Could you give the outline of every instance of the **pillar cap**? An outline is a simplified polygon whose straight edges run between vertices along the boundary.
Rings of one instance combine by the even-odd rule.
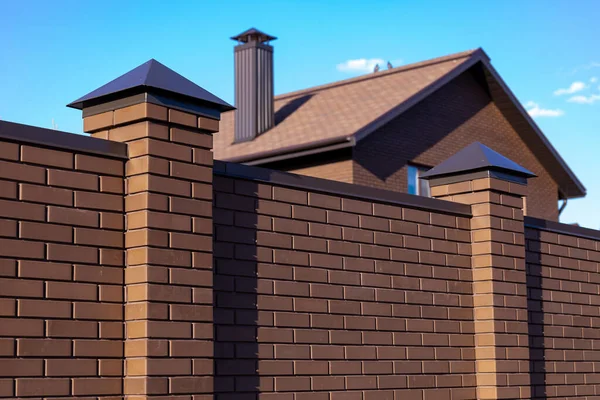
[[[476,174],[480,172],[487,173],[496,173],[498,178],[516,178],[520,180],[536,176],[535,174],[499,153],[478,142],[474,142],[457,153],[430,170],[421,175],[422,178],[436,181],[443,178],[447,178]]]
[[[67,105],[69,107],[81,110],[85,108],[93,107],[118,100],[150,93],[159,98],[167,98],[185,104],[211,109],[221,112],[235,109],[231,105],[157,61],[152,59]]]

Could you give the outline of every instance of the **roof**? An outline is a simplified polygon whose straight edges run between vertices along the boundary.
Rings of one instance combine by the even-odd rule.
[[[216,96],[157,61],[152,59],[126,73],[106,84],[69,104],[68,107],[79,109],[105,101],[109,97],[125,93],[130,94],[143,91],[150,89],[155,89],[183,98],[215,107],[221,111],[233,110],[233,107]]]
[[[557,183],[564,197],[569,198],[585,196],[585,188],[571,170],[528,114],[489,62],[489,58],[482,49],[476,49],[349,79],[276,96],[274,102],[275,126],[251,141],[234,143],[234,111],[221,114],[220,132],[214,135],[214,155],[216,159],[257,165],[277,160],[352,146],[415,105],[462,73],[478,65],[483,67],[490,93],[495,103]]]
[[[429,179],[460,173],[464,173],[485,170],[492,170],[499,171],[522,177],[534,177],[535,174],[499,153],[478,142],[474,142],[420,176]]]

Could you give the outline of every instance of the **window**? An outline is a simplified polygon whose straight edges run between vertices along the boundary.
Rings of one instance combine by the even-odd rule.
[[[427,180],[421,178],[420,175],[429,170],[429,168],[412,165],[408,165],[408,193],[410,194],[419,195],[427,197],[431,197],[429,183]]]

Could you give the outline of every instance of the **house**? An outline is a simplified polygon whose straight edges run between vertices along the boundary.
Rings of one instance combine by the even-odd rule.
[[[559,214],[559,202],[585,196],[585,188],[531,118],[490,63],[490,59],[482,49],[454,54],[426,61],[371,73],[363,76],[275,96],[273,89],[273,47],[269,43],[276,38],[253,28],[233,38],[240,44],[235,48],[236,110],[222,114],[220,132],[214,136],[214,155],[217,159],[267,167],[317,177],[414,194],[429,195],[427,183],[419,175],[476,140],[515,160],[538,176],[530,180],[527,196],[526,215],[557,221]]]

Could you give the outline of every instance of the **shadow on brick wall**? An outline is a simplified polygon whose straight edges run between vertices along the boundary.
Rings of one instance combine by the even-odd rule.
[[[257,399],[259,389],[257,328],[259,315],[257,308],[257,298],[258,294],[257,277],[258,250],[256,244],[258,223],[257,202],[258,185],[252,182],[236,180],[235,184],[230,178],[215,178],[214,221],[214,275],[215,377],[215,399]],[[242,196],[233,192],[247,195]]]
[[[465,72],[433,94],[379,129],[360,143],[354,156],[357,163],[363,168],[381,180],[385,181],[419,156],[431,149],[450,136],[454,138],[451,142],[445,141],[443,149],[437,150],[447,153],[441,156],[436,154],[436,163],[458,151],[472,140],[465,138],[466,133],[478,137],[484,144],[487,138],[478,131],[472,131],[480,126],[469,127],[469,121],[488,106],[492,100],[486,88],[482,86],[484,77],[479,76],[481,70]],[[464,93],[470,93],[465,98]],[[382,164],[381,159],[387,161]]]
[[[533,399],[546,399],[548,394],[546,386],[547,382],[546,375],[544,335],[544,307],[542,287],[542,267],[540,241],[540,235],[538,230],[530,229],[526,229],[526,247],[527,295],[528,326],[531,381],[531,393]]]

